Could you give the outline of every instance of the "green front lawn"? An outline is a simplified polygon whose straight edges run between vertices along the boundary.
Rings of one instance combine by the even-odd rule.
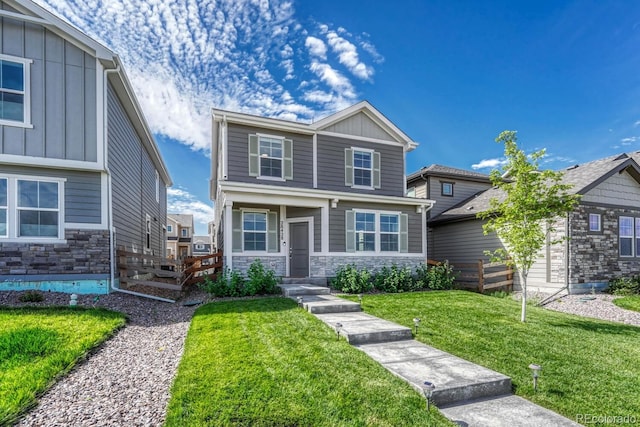
[[[628,296],[614,299],[613,302],[616,305],[624,309],[640,312],[640,295],[635,295],[631,296]]]
[[[94,347],[108,338],[115,329],[125,324],[125,317],[121,314],[101,309],[61,308],[0,308],[0,398],[0,425],[6,424],[13,420],[21,413],[36,403],[36,397],[47,389],[56,378],[70,370],[78,360]]]
[[[194,315],[185,344],[185,351],[172,387],[166,422],[167,426],[227,426],[231,425],[256,426],[356,426],[452,425],[436,410],[426,411],[424,398],[403,381],[394,376],[343,339],[338,341],[334,332],[320,321],[297,307],[292,300],[281,298],[260,299],[212,303],[199,308]]]
[[[611,322],[598,321],[534,307],[528,307],[527,323],[520,323],[520,303],[510,299],[503,299],[462,291],[364,295],[364,310],[373,315],[412,327],[414,316],[422,319],[417,340],[512,377],[517,394],[574,420],[577,414],[592,414],[640,417],[640,328]],[[532,363],[540,364],[542,368],[538,393],[533,392],[531,371],[527,366]]]

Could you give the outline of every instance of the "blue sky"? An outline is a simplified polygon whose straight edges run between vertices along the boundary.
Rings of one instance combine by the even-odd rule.
[[[214,209],[208,198],[210,127],[209,109],[213,107],[302,121],[314,120],[361,100],[368,100],[421,146],[407,157],[408,173],[433,163],[488,172],[502,161],[502,147],[493,141],[503,129],[518,130],[520,144],[527,151],[546,148],[545,167],[560,168],[621,152],[640,150],[640,2],[634,0],[604,1],[450,1],[410,0],[399,2],[255,0],[110,0],[106,2],[59,0],[37,1],[120,54],[175,184],[169,193],[169,211],[194,214],[198,233],[203,234]]]

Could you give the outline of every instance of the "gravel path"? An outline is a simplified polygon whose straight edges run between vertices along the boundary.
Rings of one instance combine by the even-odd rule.
[[[118,293],[102,295],[95,305],[123,312],[128,315],[129,321],[114,337],[106,342],[84,362],[78,365],[39,399],[39,404],[18,422],[17,426],[160,426],[164,422],[169,395],[169,390],[184,348],[184,342],[195,307],[185,307],[179,302],[174,304]],[[45,301],[36,305],[68,305],[69,294],[45,293]],[[0,305],[19,305],[19,292],[1,292]],[[93,306],[93,296],[80,295],[78,305]],[[205,300],[206,296],[198,291],[194,291],[183,300]]]
[[[640,312],[623,309],[613,304],[612,300],[618,297],[607,294],[597,294],[595,295],[569,295],[545,305],[545,308],[549,309],[578,315],[588,317],[617,322],[631,325],[640,326]],[[595,299],[585,300],[585,298],[591,298],[595,296]]]

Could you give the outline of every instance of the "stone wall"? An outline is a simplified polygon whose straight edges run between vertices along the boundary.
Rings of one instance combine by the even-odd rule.
[[[286,256],[262,256],[257,255],[253,256],[232,256],[233,271],[238,271],[244,274],[256,259],[260,259],[265,268],[274,270],[277,276],[284,277],[286,273]]]
[[[65,234],[66,244],[30,243],[0,243],[0,276],[33,275],[63,275],[76,274],[80,276],[84,274],[109,274],[109,232],[105,230],[67,230]]]
[[[402,267],[407,266],[414,268],[424,263],[424,257],[396,256],[312,256],[310,258],[310,268],[312,277],[335,277],[336,270],[340,267],[349,264],[354,264],[359,268],[365,268],[370,271],[375,271],[384,266],[391,266],[395,264]]]
[[[576,284],[605,283],[615,277],[636,274],[640,274],[640,257],[628,258],[619,257],[618,219],[620,215],[640,218],[640,209],[585,206],[581,205],[570,215],[571,227],[569,244],[570,248],[569,283]],[[588,213],[600,213],[602,233],[589,233],[588,228]]]

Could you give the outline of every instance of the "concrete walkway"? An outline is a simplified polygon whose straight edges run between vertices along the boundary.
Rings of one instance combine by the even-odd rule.
[[[327,287],[299,284],[281,285],[283,294],[301,303],[303,307],[336,331],[350,343],[377,361],[388,370],[406,381],[422,394],[422,383],[430,380],[436,387],[432,396],[432,401],[444,415],[461,426],[506,426],[510,427],[567,426],[580,426],[576,423],[511,393],[512,385],[509,377],[434,348],[412,339],[412,329],[361,312],[360,304],[332,296]]]

